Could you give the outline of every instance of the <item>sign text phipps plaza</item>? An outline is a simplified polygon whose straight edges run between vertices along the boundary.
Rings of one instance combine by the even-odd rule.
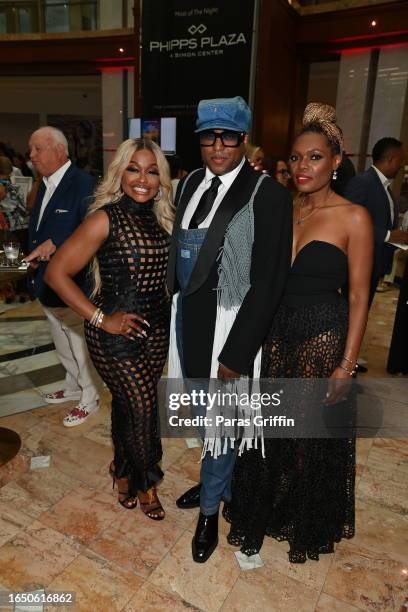
[[[156,51],[161,52],[184,51],[190,50],[221,49],[225,47],[229,47],[248,43],[244,33],[226,33],[212,36],[206,35],[207,27],[203,24],[191,25],[187,30],[191,37],[189,38],[175,38],[165,41],[160,41],[150,40],[149,47],[150,52]],[[200,36],[195,36],[197,34]]]

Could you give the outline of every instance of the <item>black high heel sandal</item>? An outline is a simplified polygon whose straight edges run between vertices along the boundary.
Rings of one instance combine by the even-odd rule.
[[[147,492],[138,491],[140,506],[143,513],[149,518],[153,520],[158,521],[165,519],[165,512],[161,503],[158,497],[156,487],[152,486]],[[141,501],[144,499],[146,501]]]
[[[118,495],[121,496],[128,496],[121,500],[118,496],[118,501],[125,509],[133,509],[137,507],[138,502],[138,498],[133,496],[129,496],[129,491],[121,492],[118,484]],[[119,480],[123,480],[115,478],[115,473],[113,465],[113,461],[109,467],[109,473],[112,478],[113,483],[112,488],[114,490],[115,484]]]

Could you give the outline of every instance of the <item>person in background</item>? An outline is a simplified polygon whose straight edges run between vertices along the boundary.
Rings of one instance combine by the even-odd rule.
[[[290,177],[290,173],[286,162],[282,158],[274,156],[276,157],[266,157],[263,163],[263,167],[268,173],[271,176],[278,182],[288,189]]]
[[[387,365],[387,371],[392,374],[397,374],[408,375],[408,259],[406,259],[403,279],[401,283],[395,318]]]
[[[166,155],[166,159],[169,165],[171,181],[172,185],[173,199],[174,201],[177,188],[180,181],[187,173],[183,168],[182,160],[180,156],[176,154],[172,155]]]
[[[84,219],[94,191],[95,179],[79,169],[68,159],[68,147],[66,138],[60,130],[48,126],[39,129],[32,134],[29,142],[31,159],[41,178],[37,181],[35,202],[31,213],[29,225],[29,254],[25,259],[33,270],[30,288],[33,297],[38,298],[49,321],[53,340],[57,354],[66,371],[65,388],[43,395],[47,403],[61,403],[71,400],[79,400],[78,404],[63,418],[63,424],[68,427],[79,425],[98,409],[99,401],[99,380],[89,358],[83,331],[83,321],[43,280],[49,261],[56,251],[69,237]],[[75,280],[78,285],[86,291],[86,270],[79,270]]]
[[[88,217],[56,253],[47,270],[46,280],[66,304],[85,320],[86,339],[91,357],[99,373],[112,394],[112,436],[115,456],[109,470],[118,487],[119,503],[127,509],[135,508],[139,499],[142,511],[153,520],[164,519],[164,511],[157,495],[156,486],[163,476],[159,463],[163,455],[158,431],[157,386],[167,357],[168,341],[169,303],[165,282],[170,232],[172,228],[173,213],[168,165],[160,148],[149,139],[129,139],[120,145],[107,171],[106,176],[98,188]],[[92,260],[94,291],[89,299],[73,279]]]
[[[22,196],[18,187],[11,183],[12,164],[9,158],[4,156],[0,156],[0,228],[1,242],[4,240],[14,240],[20,244],[20,253],[26,252],[27,246],[28,213]],[[28,298],[25,279],[20,280],[8,283],[3,287],[3,294],[6,303],[11,303],[18,297],[20,302],[25,302]]]
[[[8,158],[12,164],[12,171],[10,175],[12,182],[14,177],[19,176],[23,176],[21,169],[16,165],[14,164],[14,160],[16,153],[12,147],[6,143],[0,142],[0,155]]]
[[[351,179],[356,175],[356,171],[353,163],[346,153],[344,151],[342,155],[342,160],[337,170],[337,172],[332,178],[331,187],[333,191],[339,195],[344,196],[345,191],[348,184]]]
[[[28,229],[28,213],[18,187],[13,185],[11,181],[12,168],[14,167],[8,157],[0,156],[0,210],[6,220],[6,227],[1,228],[14,233],[21,245],[23,250],[27,241],[25,236],[21,234]]]
[[[395,248],[391,243],[408,243],[408,232],[399,229],[399,212],[397,203],[390,186],[392,181],[402,169],[405,155],[402,142],[394,138],[386,137],[379,140],[374,146],[372,152],[372,166],[364,172],[357,175],[348,182],[343,196],[355,203],[366,207],[370,214],[374,224],[375,238],[374,263],[371,282],[369,303],[371,307],[380,278],[390,272]]]
[[[259,146],[252,144],[248,143],[245,148],[245,154],[247,159],[252,165],[258,167],[256,168],[263,171],[263,161],[265,157],[264,150]]]
[[[27,164],[25,159],[23,155],[19,153],[15,153],[12,159],[12,161],[13,165],[21,171],[23,177],[24,176],[34,178],[33,172]]]

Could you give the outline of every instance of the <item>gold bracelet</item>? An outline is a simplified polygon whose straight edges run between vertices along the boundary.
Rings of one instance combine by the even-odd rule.
[[[347,362],[352,365],[353,369],[355,367],[357,362],[354,362],[345,356],[344,356],[341,358]]]
[[[97,327],[100,327],[102,323],[104,316],[104,314],[100,307],[96,308],[89,321],[90,325]]]
[[[89,321],[90,324],[93,325],[94,325],[96,319],[99,313],[100,309],[97,307],[94,311]]]
[[[339,367],[345,371],[351,376],[354,376],[352,375],[356,374],[356,370],[355,369],[351,370],[350,370],[346,368],[340,364],[339,363]]]
[[[100,328],[102,324],[104,318],[104,314],[101,310],[98,316],[98,317],[98,318],[95,324],[95,325],[96,328]]]

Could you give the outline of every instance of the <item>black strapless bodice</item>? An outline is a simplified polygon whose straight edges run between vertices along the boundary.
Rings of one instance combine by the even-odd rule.
[[[320,554],[334,552],[334,543],[354,535],[354,497],[355,455],[354,440],[345,438],[291,438],[291,433],[282,433],[280,438],[265,439],[265,458],[259,449],[252,449],[237,457],[232,482],[232,502],[224,506],[223,515],[232,526],[227,540],[248,556],[260,551],[265,534],[290,543],[289,562],[304,563],[307,558],[318,560]],[[283,299],[273,319],[272,326],[262,348],[261,378],[268,379],[297,378],[310,379],[327,379],[341,362],[346,343],[349,317],[347,300],[338,292],[347,280],[348,261],[344,251],[329,242],[313,240],[301,249],[294,260]],[[309,405],[313,405],[314,381],[309,380],[301,397],[289,387],[282,408],[289,406],[303,419],[312,426],[313,412],[309,415]],[[328,406],[328,414],[338,407]],[[316,387],[321,395],[321,380]],[[340,410],[349,408],[342,403]]]
[[[315,303],[322,300],[327,301],[338,299],[339,295],[338,290],[346,283],[348,270],[347,255],[338,247],[328,242],[317,240],[312,240],[303,247],[296,256],[289,274],[284,296],[284,302],[293,304],[300,303]]]

